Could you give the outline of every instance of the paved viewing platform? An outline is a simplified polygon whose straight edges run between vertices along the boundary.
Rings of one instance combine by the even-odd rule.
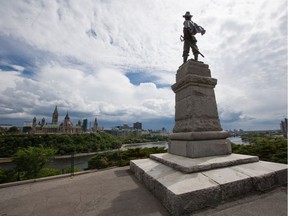
[[[20,215],[23,216],[47,216],[55,215],[68,216],[79,215],[90,216],[94,215],[107,216],[111,215],[124,216],[152,216],[169,215],[168,211],[161,205],[160,201],[155,198],[136,178],[129,169],[129,167],[122,167],[70,177],[54,179],[38,182],[8,187],[0,188],[0,216]],[[256,193],[247,197],[224,203],[214,208],[206,209],[192,215],[201,216],[207,215],[216,216],[230,215],[237,216],[272,216],[287,216],[287,187],[281,187],[265,193]]]

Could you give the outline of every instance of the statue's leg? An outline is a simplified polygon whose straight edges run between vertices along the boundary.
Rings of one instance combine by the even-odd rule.
[[[198,50],[197,41],[195,37],[193,37],[191,42],[193,45],[193,47],[191,46],[192,51],[194,56],[194,60],[197,61],[198,61]]]
[[[189,45],[186,41],[184,41],[183,50],[183,62],[184,64],[187,60],[188,59],[190,46]]]
[[[191,46],[194,57],[194,60],[198,61],[198,50],[196,50],[197,47],[197,49],[199,48],[195,45],[197,44],[193,45],[196,47],[192,47]]]

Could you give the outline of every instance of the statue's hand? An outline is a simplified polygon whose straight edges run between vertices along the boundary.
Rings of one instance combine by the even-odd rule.
[[[204,35],[206,32],[206,30],[203,30],[201,33],[201,35]]]

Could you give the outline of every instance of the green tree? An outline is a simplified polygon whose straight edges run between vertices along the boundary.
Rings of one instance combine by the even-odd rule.
[[[14,134],[19,132],[19,129],[15,126],[13,126],[7,130],[7,133],[10,134]]]
[[[248,145],[240,145],[232,144],[232,152],[235,153],[240,154],[253,155],[258,156],[260,160],[275,162],[280,163],[286,163],[287,165],[287,140],[283,138],[272,138],[274,137],[262,138],[257,136],[253,134],[254,136],[250,135],[249,142],[250,144],[252,140],[254,144]]]
[[[148,158],[150,154],[160,153],[164,153],[168,150],[164,148],[166,147],[154,147],[152,148],[133,148],[126,150],[123,151],[119,150],[119,151],[100,153],[91,158],[88,162],[88,169],[99,169],[108,167],[119,166],[128,166],[131,160],[144,158]]]
[[[54,149],[50,148],[45,148],[41,145],[38,147],[30,147],[23,149],[19,149],[13,157],[12,159],[15,164],[16,164],[16,168],[18,172],[23,173],[25,179],[34,178],[35,178],[40,171],[45,165],[53,160],[56,152]]]
[[[110,165],[109,164],[107,157],[103,155],[99,154],[95,156],[88,161],[88,169],[101,169],[106,168]]]

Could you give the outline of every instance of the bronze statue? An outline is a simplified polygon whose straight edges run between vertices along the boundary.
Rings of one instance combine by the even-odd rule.
[[[194,22],[191,20],[192,16],[188,10],[183,16],[185,19],[184,23],[183,24],[183,30],[184,38],[182,35],[180,39],[182,41],[184,41],[183,52],[183,62],[184,64],[187,60],[189,55],[190,47],[191,47],[194,56],[194,60],[198,61],[198,54],[199,54],[203,57],[204,57],[202,53],[201,54],[196,44],[198,42],[197,41],[194,35],[198,34],[196,33],[201,33],[201,35],[205,34],[206,30],[202,27],[198,25]]]

